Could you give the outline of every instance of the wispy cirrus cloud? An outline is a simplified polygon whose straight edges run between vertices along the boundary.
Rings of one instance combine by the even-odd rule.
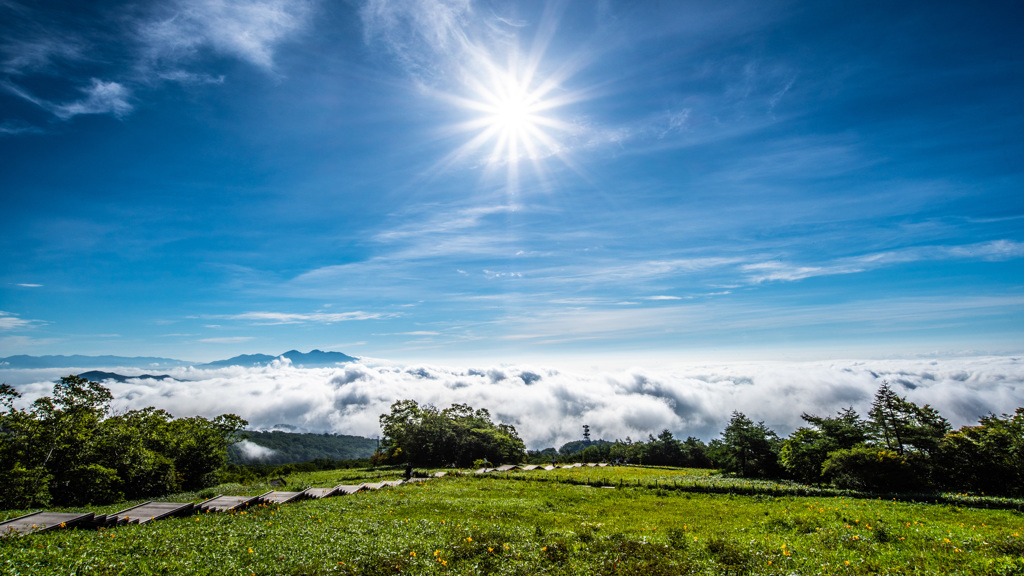
[[[117,82],[106,82],[93,78],[89,86],[82,88],[84,95],[83,99],[61,104],[49,104],[45,107],[60,119],[67,120],[75,116],[85,114],[110,114],[121,119],[133,112],[133,106],[129,101],[131,94],[128,88]]]
[[[180,0],[164,6],[157,14],[139,24],[137,31],[145,47],[142,54],[143,62],[157,70],[170,67],[174,72],[163,72],[165,78],[179,78],[192,82],[197,76],[185,76],[177,67],[186,65],[197,58],[204,47],[220,54],[234,57],[267,70],[274,69],[274,53],[277,46],[303,29],[307,24],[312,11],[312,2],[308,0]]]
[[[825,262],[812,264],[796,264],[780,260],[756,262],[741,265],[739,269],[746,274],[749,281],[756,283],[776,281],[796,281],[818,276],[850,274],[865,272],[881,268],[914,262],[937,261],[952,259],[987,261],[1001,261],[1024,257],[1024,243],[1005,239],[957,246],[925,246],[870,253],[858,256],[840,258]]]
[[[247,336],[235,336],[233,337],[215,337],[199,339],[198,342],[204,343],[221,344],[234,344],[243,343],[255,340],[255,337]]]
[[[4,311],[0,311],[0,330],[15,330],[29,327],[36,324],[40,323],[39,321],[20,318],[19,315]]]
[[[38,97],[9,81],[0,81],[0,88],[18,97],[35,105],[62,120],[68,120],[76,116],[86,114],[110,114],[121,119],[132,112],[133,106],[129,101],[131,97],[130,90],[118,82],[106,82],[93,77],[88,86],[80,87],[78,91],[83,94],[81,98],[64,102],[56,102]],[[23,133],[33,131],[27,127],[22,127],[17,133]]]
[[[10,94],[35,104],[63,122],[83,114],[107,114],[123,119],[134,111],[133,99],[143,99],[151,88],[167,82],[186,84],[220,84],[226,79],[223,74],[210,73],[211,54],[240,60],[269,72],[275,71],[275,51],[309,24],[315,0],[178,0],[157,5],[142,5],[131,11],[98,7],[98,18],[75,18],[17,2],[8,3],[8,13],[18,25],[7,40],[0,44],[0,68],[7,76],[0,87]],[[62,90],[67,97],[43,96],[26,86],[38,85],[40,79]],[[0,119],[3,134],[13,135],[32,132],[10,120]],[[70,98],[76,92],[83,96]]]
[[[9,136],[13,136],[25,134],[41,134],[45,132],[42,128],[29,124],[23,121],[15,120],[6,120],[0,123],[0,134]]]
[[[234,315],[224,316],[225,319],[247,321],[262,325],[299,324],[305,323],[330,324],[341,322],[382,319],[390,316],[388,314],[357,311],[352,312],[330,313],[324,312],[308,313],[304,314],[296,313],[262,312],[250,312]]]
[[[406,2],[391,0],[369,0],[362,6],[361,13],[367,43],[379,43],[411,73],[420,80],[429,82],[456,68],[459,62],[463,62],[477,55],[479,49],[471,37],[472,23],[477,16],[471,0],[422,0],[414,2]]]

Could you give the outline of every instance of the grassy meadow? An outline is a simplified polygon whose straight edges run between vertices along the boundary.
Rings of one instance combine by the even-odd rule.
[[[0,539],[0,571],[4,574],[236,574],[240,575],[397,574],[644,574],[959,574],[1024,575],[1024,515],[1020,512],[838,496],[794,496],[701,493],[676,489],[682,481],[744,483],[701,470],[632,467],[522,472],[496,476],[451,476],[426,482],[332,498],[253,508],[232,514],[206,514],[99,531],[67,530]],[[399,478],[395,471],[337,470],[290,476],[288,489]],[[260,494],[267,487],[233,485],[167,498],[174,501],[197,500],[215,493]],[[109,514],[128,505],[88,508]],[[586,480],[607,483],[615,487],[592,487],[579,483]],[[532,474],[558,481],[528,481]]]

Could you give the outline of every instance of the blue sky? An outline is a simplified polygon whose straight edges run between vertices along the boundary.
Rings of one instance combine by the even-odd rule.
[[[158,2],[0,2],[0,248],[0,354],[142,354],[208,361],[241,353],[317,348],[391,359],[691,357],[816,357],[906,354],[1022,353],[1024,346],[1024,54],[1020,3],[904,2],[568,2],[181,0]]]

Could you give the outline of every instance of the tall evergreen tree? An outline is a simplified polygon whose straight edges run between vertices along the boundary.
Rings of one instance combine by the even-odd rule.
[[[780,438],[761,421],[755,424],[743,413],[734,411],[728,425],[722,433],[722,439],[712,442],[711,456],[714,463],[729,472],[733,472],[745,477],[769,477],[777,475],[779,471],[778,456],[781,445]]]
[[[930,456],[936,452],[943,437],[950,429],[948,421],[929,405],[919,406],[896,394],[887,381],[883,381],[873,400],[869,416],[870,429],[877,443],[902,456],[908,451],[922,452]]]

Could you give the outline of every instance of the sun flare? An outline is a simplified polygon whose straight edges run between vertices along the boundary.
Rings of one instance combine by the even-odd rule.
[[[499,96],[492,104],[491,116],[490,120],[495,128],[501,131],[505,137],[517,136],[535,129],[538,118],[534,116],[529,96],[517,85],[513,85],[506,88],[506,93]]]
[[[558,108],[578,99],[565,94],[556,76],[537,79],[536,66],[517,71],[513,65],[506,69],[487,61],[472,74],[467,73],[466,90],[463,95],[450,97],[459,107],[469,113],[470,118],[456,126],[458,132],[471,134],[470,138],[453,153],[449,161],[484,154],[483,164],[488,168],[508,167],[510,180],[516,177],[516,167],[522,160],[529,160],[540,171],[542,161],[555,155],[566,161],[563,154],[566,148],[560,139],[571,131],[572,125],[556,117]]]

